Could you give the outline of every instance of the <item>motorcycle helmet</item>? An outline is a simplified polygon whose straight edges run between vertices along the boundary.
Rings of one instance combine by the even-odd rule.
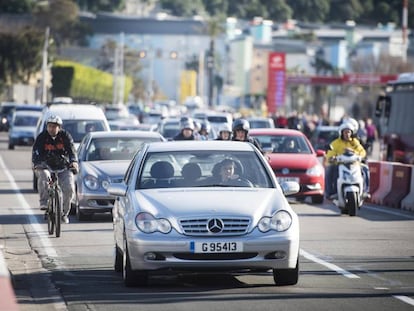
[[[234,133],[237,130],[244,130],[247,134],[250,129],[250,125],[248,121],[244,119],[237,119],[233,122],[233,126],[232,126]]]
[[[59,125],[61,127],[63,123],[61,118],[58,116],[54,115],[50,115],[47,120],[46,123],[47,124],[49,124],[50,123]]]
[[[349,122],[344,122],[346,123],[342,123],[339,127],[338,131],[339,137],[342,137],[342,134],[343,130],[347,129],[351,130],[352,134],[353,135],[355,131],[354,130],[354,125]]]
[[[186,121],[182,123],[182,127],[181,128],[182,130],[186,129],[190,129],[190,130],[194,131],[194,122],[190,121]]]
[[[232,131],[229,124],[225,123],[224,123],[218,128],[218,132],[220,133],[223,132],[227,132],[231,133]]]

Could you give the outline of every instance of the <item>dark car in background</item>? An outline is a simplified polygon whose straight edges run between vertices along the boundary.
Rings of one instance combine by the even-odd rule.
[[[5,102],[1,104],[0,109],[0,131],[8,131],[10,126],[10,120],[11,122],[13,112],[15,108],[18,104],[13,102]]]

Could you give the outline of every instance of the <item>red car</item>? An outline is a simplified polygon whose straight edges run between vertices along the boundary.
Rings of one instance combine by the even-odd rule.
[[[301,131],[290,129],[284,129],[277,128],[273,129],[250,129],[249,135],[256,138],[260,142],[263,149],[267,153],[270,164],[279,182],[286,181],[297,181],[300,185],[300,191],[293,196],[300,200],[304,200],[307,196],[311,197],[312,203],[319,204],[323,203],[324,198],[325,178],[325,171],[322,164],[325,151],[321,150],[315,151],[307,137]]]

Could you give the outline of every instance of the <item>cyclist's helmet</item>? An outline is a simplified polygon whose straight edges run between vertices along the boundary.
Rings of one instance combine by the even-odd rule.
[[[247,133],[246,134],[248,133],[250,129],[250,125],[248,121],[245,119],[239,118],[241,119],[236,119],[233,123],[233,124],[232,128],[234,132],[237,130],[243,130]]]
[[[59,116],[55,115],[50,115],[47,120],[46,123],[48,124],[50,123],[59,125],[61,127],[63,123],[61,118]]]
[[[342,137],[342,132],[346,129],[347,129],[351,130],[352,134],[354,134],[354,126],[353,124],[349,122],[344,122],[346,123],[342,123],[339,127],[338,131],[339,135],[339,137]]]

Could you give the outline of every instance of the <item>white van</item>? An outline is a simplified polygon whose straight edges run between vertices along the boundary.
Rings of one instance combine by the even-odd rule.
[[[50,115],[56,115],[60,117],[63,123],[62,127],[71,134],[74,140],[74,144],[77,149],[81,141],[87,132],[92,131],[110,131],[110,127],[107,119],[102,109],[94,105],[88,104],[64,104],[58,103],[44,108],[42,117],[40,119],[37,125],[35,138],[46,128],[46,121]],[[37,192],[37,178],[33,172],[33,189]]]
[[[88,104],[55,104],[44,108],[43,115],[37,126],[36,136],[46,128],[46,121],[50,115],[57,115],[63,120],[63,128],[72,135],[76,148],[78,147],[80,142],[87,132],[92,131],[111,131],[106,117],[102,109],[94,105]]]

